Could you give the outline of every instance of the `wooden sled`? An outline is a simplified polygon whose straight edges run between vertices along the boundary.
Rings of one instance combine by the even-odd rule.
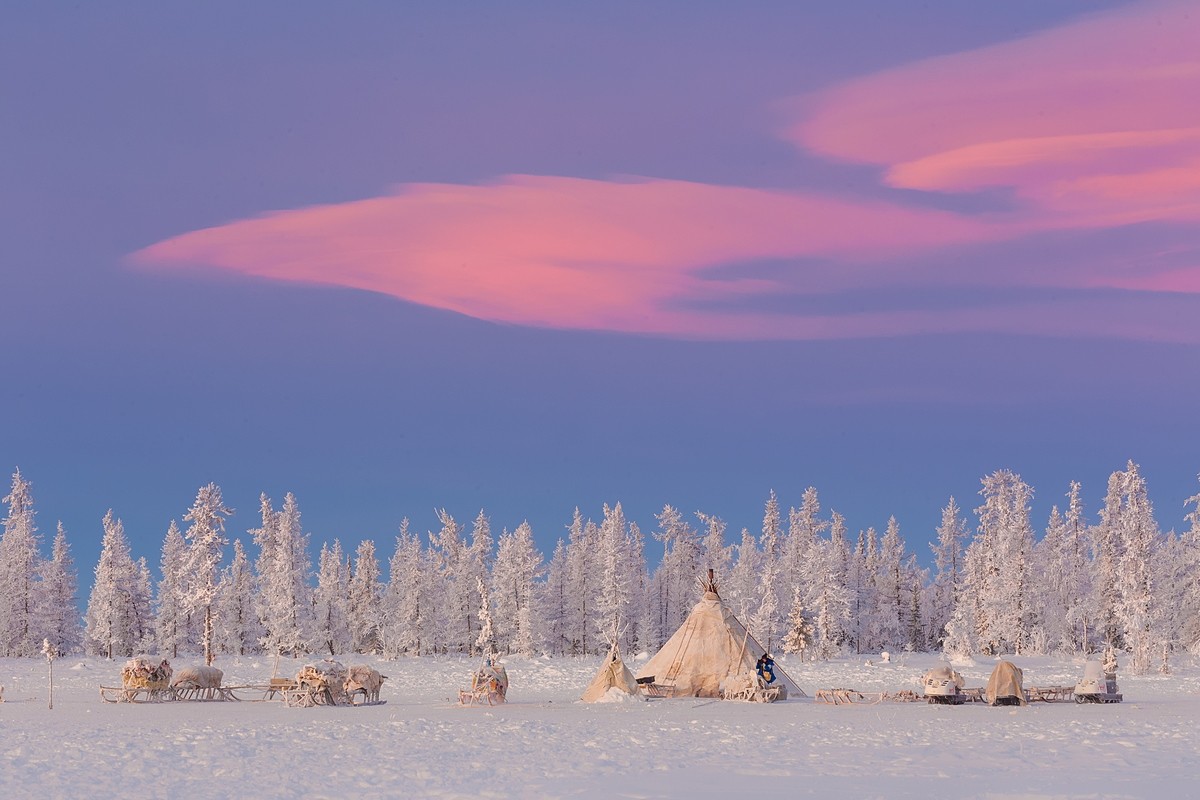
[[[857,690],[843,688],[817,690],[814,701],[818,703],[834,705],[871,705],[883,703],[902,703],[919,702],[925,698],[910,690],[903,690],[896,692],[862,692]]]
[[[869,704],[876,704],[882,702],[883,696],[887,693],[877,692],[866,693],[847,688],[836,688],[832,689],[818,689],[813,700],[818,703],[834,705]]]
[[[174,699],[179,701],[200,702],[227,701],[241,701],[234,693],[234,689],[243,687],[226,686],[220,687],[190,687],[178,686],[172,688],[175,695]]]
[[[1026,689],[1026,698],[1028,702],[1070,702],[1075,699],[1074,686],[1049,686],[1045,687],[1030,687]]]
[[[168,686],[146,686],[114,687],[99,686],[99,690],[102,700],[109,703],[155,703],[173,701],[178,699],[176,691]]]
[[[660,685],[655,683],[655,676],[647,676],[639,678],[634,678],[639,690],[648,697],[662,698],[667,696],[666,688]]]
[[[775,702],[786,697],[786,691],[781,684],[769,685],[755,673],[743,673],[735,676],[731,676],[721,683],[722,699],[766,703]]]

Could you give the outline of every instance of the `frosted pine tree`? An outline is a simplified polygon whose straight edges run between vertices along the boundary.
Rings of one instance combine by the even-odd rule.
[[[784,653],[798,655],[801,661],[807,659],[813,637],[812,623],[808,620],[803,603],[803,592],[799,586],[794,586],[791,608],[785,624],[786,633],[781,646]],[[763,645],[770,652],[771,646],[763,641]]]
[[[643,625],[651,616],[648,610],[650,599],[649,577],[645,557],[645,540],[639,526],[634,522],[629,522],[625,551],[625,570],[628,577],[629,593],[629,603],[626,612],[629,616],[629,621],[623,624],[624,636],[621,645],[627,653],[637,652],[637,648],[645,649],[658,646],[649,642],[649,632]]]
[[[701,574],[706,574],[707,569],[712,569],[719,582],[728,581],[732,559],[733,547],[726,544],[725,538],[727,525],[721,518],[698,511],[696,515],[705,531],[701,546]]]
[[[51,559],[42,564],[39,621],[39,628],[56,653],[62,655],[76,653],[81,649],[82,632],[77,604],[77,575],[62,521],[57,524],[57,532],[53,542]]]
[[[377,653],[380,648],[380,623],[382,588],[380,581],[380,570],[373,541],[364,539],[357,549],[354,568],[349,584],[348,621],[350,627],[353,652],[364,653]]]
[[[187,544],[175,521],[171,520],[161,551],[160,572],[162,577],[159,582],[155,606],[155,633],[158,652],[173,659],[178,657],[181,649],[186,650],[191,643],[189,619],[185,608],[183,572],[186,568]]]
[[[567,570],[568,594],[570,601],[566,623],[566,628],[572,654],[589,654],[596,640],[593,628],[602,570],[599,551],[600,529],[590,520],[584,521],[577,507],[570,525],[567,552]]]
[[[311,562],[308,553],[309,535],[303,532],[301,515],[295,496],[289,492],[280,511],[274,512],[270,499],[264,494],[260,496],[261,527],[249,531],[260,552],[256,565],[257,580],[256,609],[262,630],[261,645],[266,653],[297,655],[307,651],[313,628],[311,591],[309,584]]]
[[[347,613],[349,587],[349,570],[340,541],[335,539],[331,547],[323,544],[319,556],[317,586],[313,596],[315,627],[314,649],[326,652],[331,656],[350,651],[351,637]]]
[[[154,644],[153,581],[150,568],[145,557],[141,557],[135,563],[135,578],[130,591],[133,610],[135,650],[143,651],[152,649]]]
[[[817,571],[821,569],[817,552],[820,545],[820,534],[828,528],[830,523],[819,518],[821,508],[816,488],[810,486],[804,492],[801,507],[789,509],[789,523],[787,539],[782,549],[784,565],[779,571],[779,579],[786,585],[800,586],[807,605],[813,604]]]
[[[102,547],[89,600],[86,616],[85,648],[87,653],[108,658],[132,656],[136,647],[140,645],[139,614],[131,587],[136,587],[140,579],[140,571],[132,559],[122,523],[109,510],[104,517]]]
[[[781,585],[781,570],[785,569],[782,556],[782,522],[778,500],[775,492],[771,490],[765,506],[760,543],[760,579],[757,592],[757,604],[752,616],[755,634],[765,646],[768,641],[777,643],[783,620]]]
[[[201,624],[201,643],[206,665],[211,665],[215,656],[214,648],[215,632],[215,605],[224,546],[228,543],[225,533],[225,519],[234,512],[224,505],[220,488],[211,483],[200,488],[192,506],[183,518],[191,524],[185,534],[188,546],[184,561],[185,567],[182,575],[184,608]]]
[[[391,659],[401,655],[419,655],[428,647],[429,635],[428,628],[433,619],[429,583],[432,573],[430,559],[423,549],[420,538],[410,531],[409,521],[406,517],[402,522],[393,555],[389,563],[389,580],[383,600],[383,622],[380,630],[384,656]]]
[[[1063,629],[1060,635],[1060,648],[1067,652],[1089,652],[1089,640],[1096,626],[1092,604],[1088,601],[1093,592],[1091,584],[1091,564],[1089,559],[1087,526],[1084,517],[1080,483],[1072,481],[1069,488],[1067,512],[1064,521],[1065,527],[1060,553],[1062,584],[1059,590],[1061,605],[1065,608]]]
[[[476,628],[477,604],[476,573],[468,547],[462,537],[463,527],[443,508],[436,513],[442,526],[439,532],[431,537],[438,560],[438,576],[441,580],[436,587],[435,607],[438,615],[435,631],[436,645],[441,651],[473,653]]]
[[[218,590],[216,609],[216,641],[222,652],[244,656],[258,651],[261,631],[254,605],[254,577],[249,560],[240,539],[234,539],[233,544],[233,555],[229,566],[224,570]]]
[[[832,516],[830,540],[817,542],[809,556],[813,563],[808,569],[813,584],[801,594],[813,597],[815,618],[812,633],[815,657],[824,660],[840,655],[844,643],[849,639],[851,597],[846,582],[846,565],[845,522],[842,516],[834,512]]]
[[[622,622],[629,619],[630,603],[630,584],[627,566],[627,527],[621,503],[617,502],[612,508],[604,504],[604,517],[599,534],[599,553],[602,570],[600,589],[596,605],[597,614],[593,622],[597,645],[603,642],[605,636],[612,638],[620,629]]]
[[[719,584],[722,595],[729,607],[734,610],[737,617],[748,624],[752,612],[757,608],[759,575],[761,574],[761,559],[755,537],[748,529],[742,528],[739,543],[734,547],[736,557],[727,580]]]
[[[536,580],[542,575],[542,557],[534,545],[532,529],[526,520],[512,533],[504,532],[500,539],[492,575],[492,594],[495,610],[495,634],[499,647],[505,652],[531,656],[539,642],[536,628],[535,601]]]
[[[479,633],[472,646],[490,659],[498,656],[498,650],[490,607],[490,601],[488,589],[482,578],[476,577],[477,587],[477,594],[479,598],[478,618],[479,622]]]
[[[1144,481],[1136,464],[1129,460],[1126,470],[1118,474],[1120,500],[1114,520],[1113,510],[1106,505],[1104,523],[1115,527],[1120,541],[1121,557],[1118,567],[1116,616],[1127,648],[1131,657],[1131,669],[1134,674],[1145,674],[1158,665],[1166,640],[1161,627],[1162,615],[1156,599],[1152,567],[1159,542],[1159,533]]]
[[[968,532],[967,523],[952,495],[942,511],[941,523],[937,529],[938,543],[931,546],[935,557],[936,572],[931,594],[930,626],[935,632],[935,644],[940,647],[945,637],[945,627],[957,602],[963,577],[963,564],[965,544]]]
[[[29,482],[24,479],[18,469],[13,473],[10,493],[3,500],[7,507],[3,533],[0,537],[0,654],[10,657],[31,657],[39,655],[42,637],[37,629],[38,591],[36,577],[39,560],[39,539],[34,521],[35,513]]]
[[[681,513],[670,505],[665,505],[661,513],[657,515],[659,526],[654,535],[657,540],[663,543],[663,555],[653,581],[659,613],[657,629],[664,634],[676,630],[681,624],[694,602],[696,579],[700,576],[702,553],[700,543],[695,530],[686,523]]]
[[[547,578],[538,596],[541,610],[540,615],[543,625],[542,637],[548,652],[554,656],[564,655],[569,652],[570,641],[567,635],[567,618],[569,605],[567,573],[567,546],[563,539],[559,537],[547,568]]]
[[[1185,500],[1185,507],[1189,505],[1193,508],[1184,518],[1189,522],[1189,529],[1180,537],[1181,543],[1180,549],[1181,557],[1178,562],[1181,579],[1179,585],[1179,604],[1181,612],[1181,623],[1179,627],[1179,635],[1182,646],[1194,655],[1200,656],[1200,493]]]
[[[876,630],[880,647],[893,648],[901,646],[905,603],[905,585],[903,572],[904,544],[900,537],[898,523],[894,517],[890,517],[880,547],[878,560],[876,566],[877,611],[879,622]]]

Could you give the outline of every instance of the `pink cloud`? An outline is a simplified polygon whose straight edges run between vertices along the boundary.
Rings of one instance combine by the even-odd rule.
[[[1198,272],[1170,258],[1115,259],[1084,245],[1073,256],[997,270],[973,266],[981,246],[1045,232],[1087,232],[1148,222],[1193,226],[1200,220],[1200,103],[1200,17],[1188,3],[1142,5],[1090,18],[1012,42],[922,61],[836,86],[805,100],[802,117],[786,133],[799,145],[824,157],[880,166],[884,184],[946,195],[996,187],[1011,190],[1016,207],[1003,213],[969,215],[882,201],[661,179],[589,180],[567,177],[510,176],[484,185],[408,184],[383,197],[274,213],[181,235],[134,253],[133,262],[146,267],[201,265],[266,279],[359,288],[497,323],[704,338],[839,338],[956,331],[992,331],[1199,341],[1200,329],[1153,298],[1078,297],[981,308],[794,314],[754,311],[755,302],[776,292],[813,295],[860,290],[981,287],[1105,289],[1200,294]],[[764,261],[804,261],[779,279],[714,277],[711,268]],[[961,255],[961,263],[945,266],[950,252]]]
[[[1200,104],[1191,100],[1200,94],[1200,17],[1191,1],[1136,5],[981,49],[929,59],[835,86],[806,100],[801,118],[786,134],[806,149],[841,160],[882,165],[886,183],[896,187],[948,193],[1003,186],[1013,189],[1032,229],[1108,227],[1147,221],[1195,222],[1200,220]]]
[[[700,274],[704,268],[763,259],[827,258],[836,264],[811,278],[805,290],[818,292],[861,285],[863,268],[889,255],[1003,237],[1002,226],[943,212],[869,201],[853,202],[813,195],[665,180],[632,179],[619,182],[550,177],[513,176],[484,186],[425,184],[403,186],[393,195],[342,204],[286,211],[185,234],[139,251],[133,261],[146,266],[201,264],[271,279],[359,288],[492,321],[529,325],[704,337],[849,335],[846,322],[819,318],[770,319],[756,315],[679,310],[689,302],[771,292],[778,284],[760,279],[707,280]]]

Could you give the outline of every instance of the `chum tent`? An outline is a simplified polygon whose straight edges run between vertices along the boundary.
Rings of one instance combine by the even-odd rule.
[[[707,581],[702,582],[703,595],[680,627],[654,656],[638,670],[637,678],[641,680],[651,678],[667,697],[722,697],[722,685],[728,677],[753,675],[757,661],[766,651],[722,602],[710,569]],[[806,696],[797,684],[778,665],[776,684],[782,688],[781,700],[789,695]]]
[[[621,657],[617,641],[614,639],[608,655],[600,669],[591,683],[583,694],[581,700],[588,703],[597,702],[607,697],[611,689],[615,688],[626,694],[631,695],[640,699],[636,682],[633,675],[623,661]]]

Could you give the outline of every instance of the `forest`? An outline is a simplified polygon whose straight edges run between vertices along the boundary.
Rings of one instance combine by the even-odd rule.
[[[822,510],[816,488],[807,488],[798,507],[783,509],[773,490],[765,502],[761,530],[730,537],[722,518],[664,506],[651,532],[626,519],[620,503],[604,505],[597,521],[577,510],[548,559],[538,549],[528,522],[496,535],[482,510],[469,526],[440,510],[438,530],[418,533],[403,519],[385,564],[371,539],[348,553],[337,539],[315,548],[292,493],[278,507],[263,494],[259,526],[232,540],[225,524],[230,514],[217,485],[202,486],[180,523],[170,522],[156,566],[133,554],[121,521],[110,510],[102,519],[102,549],[82,619],[78,575],[61,522],[45,557],[29,480],[14,472],[0,544],[0,656],[39,656],[46,641],[57,651],[119,658],[145,652],[165,655],[281,653],[286,655],[372,653],[388,658],[441,653],[477,654],[486,644],[505,654],[600,654],[615,635],[626,652],[654,651],[674,632],[698,598],[697,577],[713,569],[725,603],[768,648],[816,660],[886,650],[943,651],[951,655],[1081,653],[1111,645],[1127,651],[1132,672],[1168,671],[1175,653],[1200,654],[1200,493],[1188,500],[1187,531],[1160,531],[1140,468],[1131,462],[1111,475],[1098,517],[1086,518],[1080,484],[1071,482],[1064,509],[1054,508],[1039,535],[1030,517],[1031,487],[1012,471],[1000,470],[982,478],[978,506],[968,513],[952,496],[943,509],[927,568],[906,545],[896,520],[849,535],[842,515]]]

